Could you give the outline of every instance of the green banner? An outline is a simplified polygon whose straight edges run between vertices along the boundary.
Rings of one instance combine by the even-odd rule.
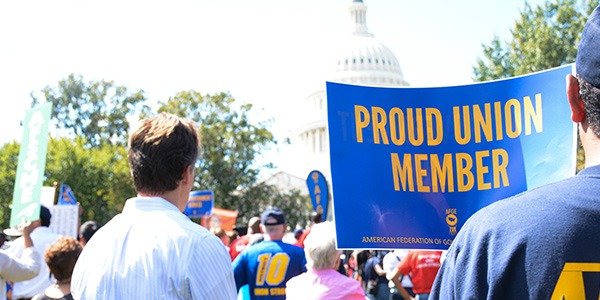
[[[50,121],[52,109],[52,103],[45,103],[27,112],[24,122],[23,138],[21,142],[17,171],[14,188],[10,225],[13,228],[18,226],[23,220],[32,221],[39,219],[41,189],[44,178],[44,174],[48,141],[48,129]]]

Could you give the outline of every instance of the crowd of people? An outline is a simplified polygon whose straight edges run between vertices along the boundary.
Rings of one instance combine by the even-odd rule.
[[[586,168],[574,177],[529,191],[491,205],[479,211],[465,223],[447,252],[427,250],[339,250],[336,246],[336,231],[333,223],[313,214],[310,225],[294,232],[294,242],[283,241],[288,231],[284,213],[276,207],[267,208],[261,215],[250,219],[247,233],[238,237],[218,228],[206,229],[182,214],[194,183],[195,165],[199,155],[200,140],[195,123],[165,112],[143,120],[130,135],[128,157],[137,197],[127,200],[121,213],[102,226],[93,222],[82,223],[79,239],[59,236],[49,229],[52,213],[45,207],[40,207],[40,219],[19,225],[22,236],[11,242],[11,246],[0,252],[0,294],[16,299],[369,299],[597,299],[600,252],[595,243],[600,231],[600,213],[597,208],[600,172],[600,24],[600,8],[596,8],[585,25],[576,60],[576,75],[567,75],[566,86],[572,120],[579,125],[579,133],[586,157]]]

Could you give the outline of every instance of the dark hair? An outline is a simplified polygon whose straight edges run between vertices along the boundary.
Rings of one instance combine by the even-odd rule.
[[[82,250],[81,244],[74,238],[66,236],[62,236],[48,246],[45,252],[45,261],[51,273],[59,283],[70,279],[76,262]]]
[[[45,206],[41,205],[40,208],[40,212],[41,226],[48,227],[50,226],[51,222],[51,218],[52,216],[50,210]]]
[[[321,223],[323,221],[322,216],[321,214],[313,211],[312,213],[311,211],[311,219],[313,223],[318,224],[316,223]]]
[[[95,221],[85,221],[80,227],[79,234],[86,244],[94,234],[99,228],[99,224]]]
[[[578,74],[577,78],[579,82],[580,95],[584,103],[585,109],[586,118],[590,126],[593,133],[598,137],[600,137],[600,89],[594,86],[582,78]]]
[[[194,167],[199,155],[199,137],[195,125],[192,121],[170,114],[162,113],[156,116],[142,120],[138,128],[130,134],[129,143],[128,158],[136,191],[155,195],[174,190],[182,178],[182,174],[188,166]]]

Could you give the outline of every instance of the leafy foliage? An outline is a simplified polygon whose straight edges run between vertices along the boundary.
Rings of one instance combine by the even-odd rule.
[[[575,62],[579,40],[588,16],[598,4],[598,0],[587,0],[580,2],[573,0],[556,0],[556,2],[546,1],[545,5],[533,8],[527,3],[524,10],[521,14],[520,20],[516,22],[515,27],[511,30],[512,40],[508,42],[502,42],[496,36],[489,45],[483,45],[484,58],[478,59],[473,69],[474,79],[478,81],[485,81],[511,77],[535,72],[548,69]],[[584,155],[583,150],[579,141],[577,153],[577,169],[581,170],[584,165]]]
[[[247,224],[250,218],[254,216],[260,216],[263,211],[268,207],[273,206],[277,207],[283,211],[285,215],[287,224],[293,229],[298,225],[304,227],[309,218],[309,214],[312,210],[310,200],[307,196],[301,195],[299,190],[283,191],[277,190],[274,186],[261,183],[252,186],[239,195],[234,195],[235,201],[237,203],[236,208],[239,212],[238,217],[237,224]]]
[[[52,186],[54,182],[70,185],[76,198],[83,210],[82,221],[95,220],[102,224],[106,222],[122,210],[125,200],[136,195],[130,176],[126,150],[123,146],[111,145],[105,145],[89,149],[85,149],[85,138],[79,137],[74,140],[65,137],[57,139],[50,139],[46,167],[46,175],[45,186]]]
[[[19,144],[15,141],[5,144],[0,147],[0,194],[3,195],[0,201],[0,215],[2,221],[0,225],[3,228],[8,228],[10,219],[12,198],[14,190],[14,185],[18,163],[19,149],[20,149]]]
[[[278,190],[273,186],[257,182],[259,171],[263,168],[271,168],[272,164],[257,165],[256,161],[262,151],[277,143],[268,128],[270,120],[253,125],[249,120],[249,115],[253,107],[249,104],[237,104],[235,99],[228,93],[221,93],[213,95],[203,95],[195,90],[179,92],[165,103],[160,103],[158,112],[169,112],[193,120],[199,125],[202,142],[202,153],[197,164],[196,179],[197,189],[205,189],[214,191],[215,206],[238,211],[237,224],[245,226],[251,217],[258,216],[269,206],[277,206],[285,212],[288,224],[292,227],[307,220],[310,209],[310,201],[307,196],[303,196],[296,190],[284,192]]]
[[[483,45],[484,59],[478,59],[474,68],[474,79],[478,81],[484,81],[510,77],[539,71],[575,62],[578,41],[588,16],[597,5],[597,1],[588,0],[587,2],[578,4],[576,0],[557,0],[535,8],[526,3],[525,8],[515,26],[511,31],[513,40],[506,42],[501,41],[495,36],[489,45]]]
[[[85,138],[79,137],[74,140],[64,137],[49,140],[46,164],[44,186],[54,186],[54,183],[69,185],[82,208],[82,222],[89,220],[95,220],[103,224],[121,211],[126,199],[136,195],[132,185],[126,158],[126,150],[123,146],[107,145],[89,149],[85,148]],[[3,217],[1,225],[3,229],[9,226],[10,214],[10,205],[12,198],[20,145],[16,141],[2,146],[0,150],[0,190],[6,195],[4,200],[0,202],[0,213]]]
[[[263,122],[255,125],[249,121],[248,115],[253,106],[249,104],[237,105],[234,98],[226,93],[211,95],[202,95],[198,92],[192,90],[179,92],[165,103],[160,103],[158,112],[169,112],[193,120],[199,125],[202,142],[202,153],[197,164],[196,177],[197,188],[213,190],[215,197],[215,206],[227,209],[236,209],[239,204],[234,194],[240,190],[251,186],[256,183],[260,168],[265,167],[270,167],[270,165],[256,166],[255,161],[260,152],[276,143],[272,134],[266,127],[268,123]]]
[[[71,137],[85,137],[87,147],[93,147],[108,144],[126,145],[129,126],[128,118],[148,107],[140,107],[146,100],[142,90],[132,93],[125,87],[116,85],[113,81],[91,81],[86,83],[80,75],[70,74],[67,78],[59,81],[58,86],[54,87],[47,86],[42,91],[46,101],[53,103],[53,109],[52,116],[54,127],[69,133]],[[32,108],[41,101],[32,94]]]
[[[53,87],[48,86],[42,90],[45,100],[53,103],[52,121],[57,131],[49,142],[44,185],[65,184],[70,186],[83,209],[82,221],[93,220],[104,223],[121,211],[126,199],[136,195],[131,181],[125,146],[129,129],[129,120],[135,117],[144,117],[152,114],[142,91],[131,93],[125,87],[115,85],[113,81],[85,82],[81,76],[72,74]],[[258,215],[268,206],[275,205],[285,210],[290,226],[306,220],[310,204],[308,197],[300,195],[299,191],[282,192],[271,186],[257,182],[260,169],[273,167],[270,163],[257,164],[257,159],[263,151],[277,143],[268,128],[270,120],[254,124],[248,119],[253,105],[236,103],[235,99],[227,93],[204,95],[192,90],[179,92],[164,103],[159,103],[158,112],[169,112],[194,120],[199,126],[202,139],[202,153],[196,165],[196,189],[206,189],[215,191],[215,207],[238,210],[239,214],[238,223],[245,225],[251,216]],[[3,145],[0,151],[0,182],[5,195],[12,195],[18,159],[19,143]],[[8,226],[11,200],[0,203],[0,212],[4,217],[2,226]],[[41,102],[32,94],[32,107]]]

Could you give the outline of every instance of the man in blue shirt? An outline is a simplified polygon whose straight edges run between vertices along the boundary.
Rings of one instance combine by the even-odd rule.
[[[569,74],[566,79],[568,101],[570,105],[572,121],[578,124],[579,134],[586,157],[585,169],[573,177],[528,191],[505,200],[496,202],[474,214],[465,224],[452,244],[435,281],[430,295],[430,299],[599,299],[600,271],[600,24],[600,7],[597,7],[589,18],[582,34],[576,61],[576,76]]]
[[[285,289],[286,282],[293,277],[302,273],[306,272],[306,260],[303,249],[297,246],[283,242],[282,239],[286,232],[286,224],[283,212],[277,208],[269,208],[262,213],[261,220],[261,230],[265,235],[265,240],[245,249],[232,263],[235,280],[238,292],[242,286],[248,284],[251,299],[286,299]]]

